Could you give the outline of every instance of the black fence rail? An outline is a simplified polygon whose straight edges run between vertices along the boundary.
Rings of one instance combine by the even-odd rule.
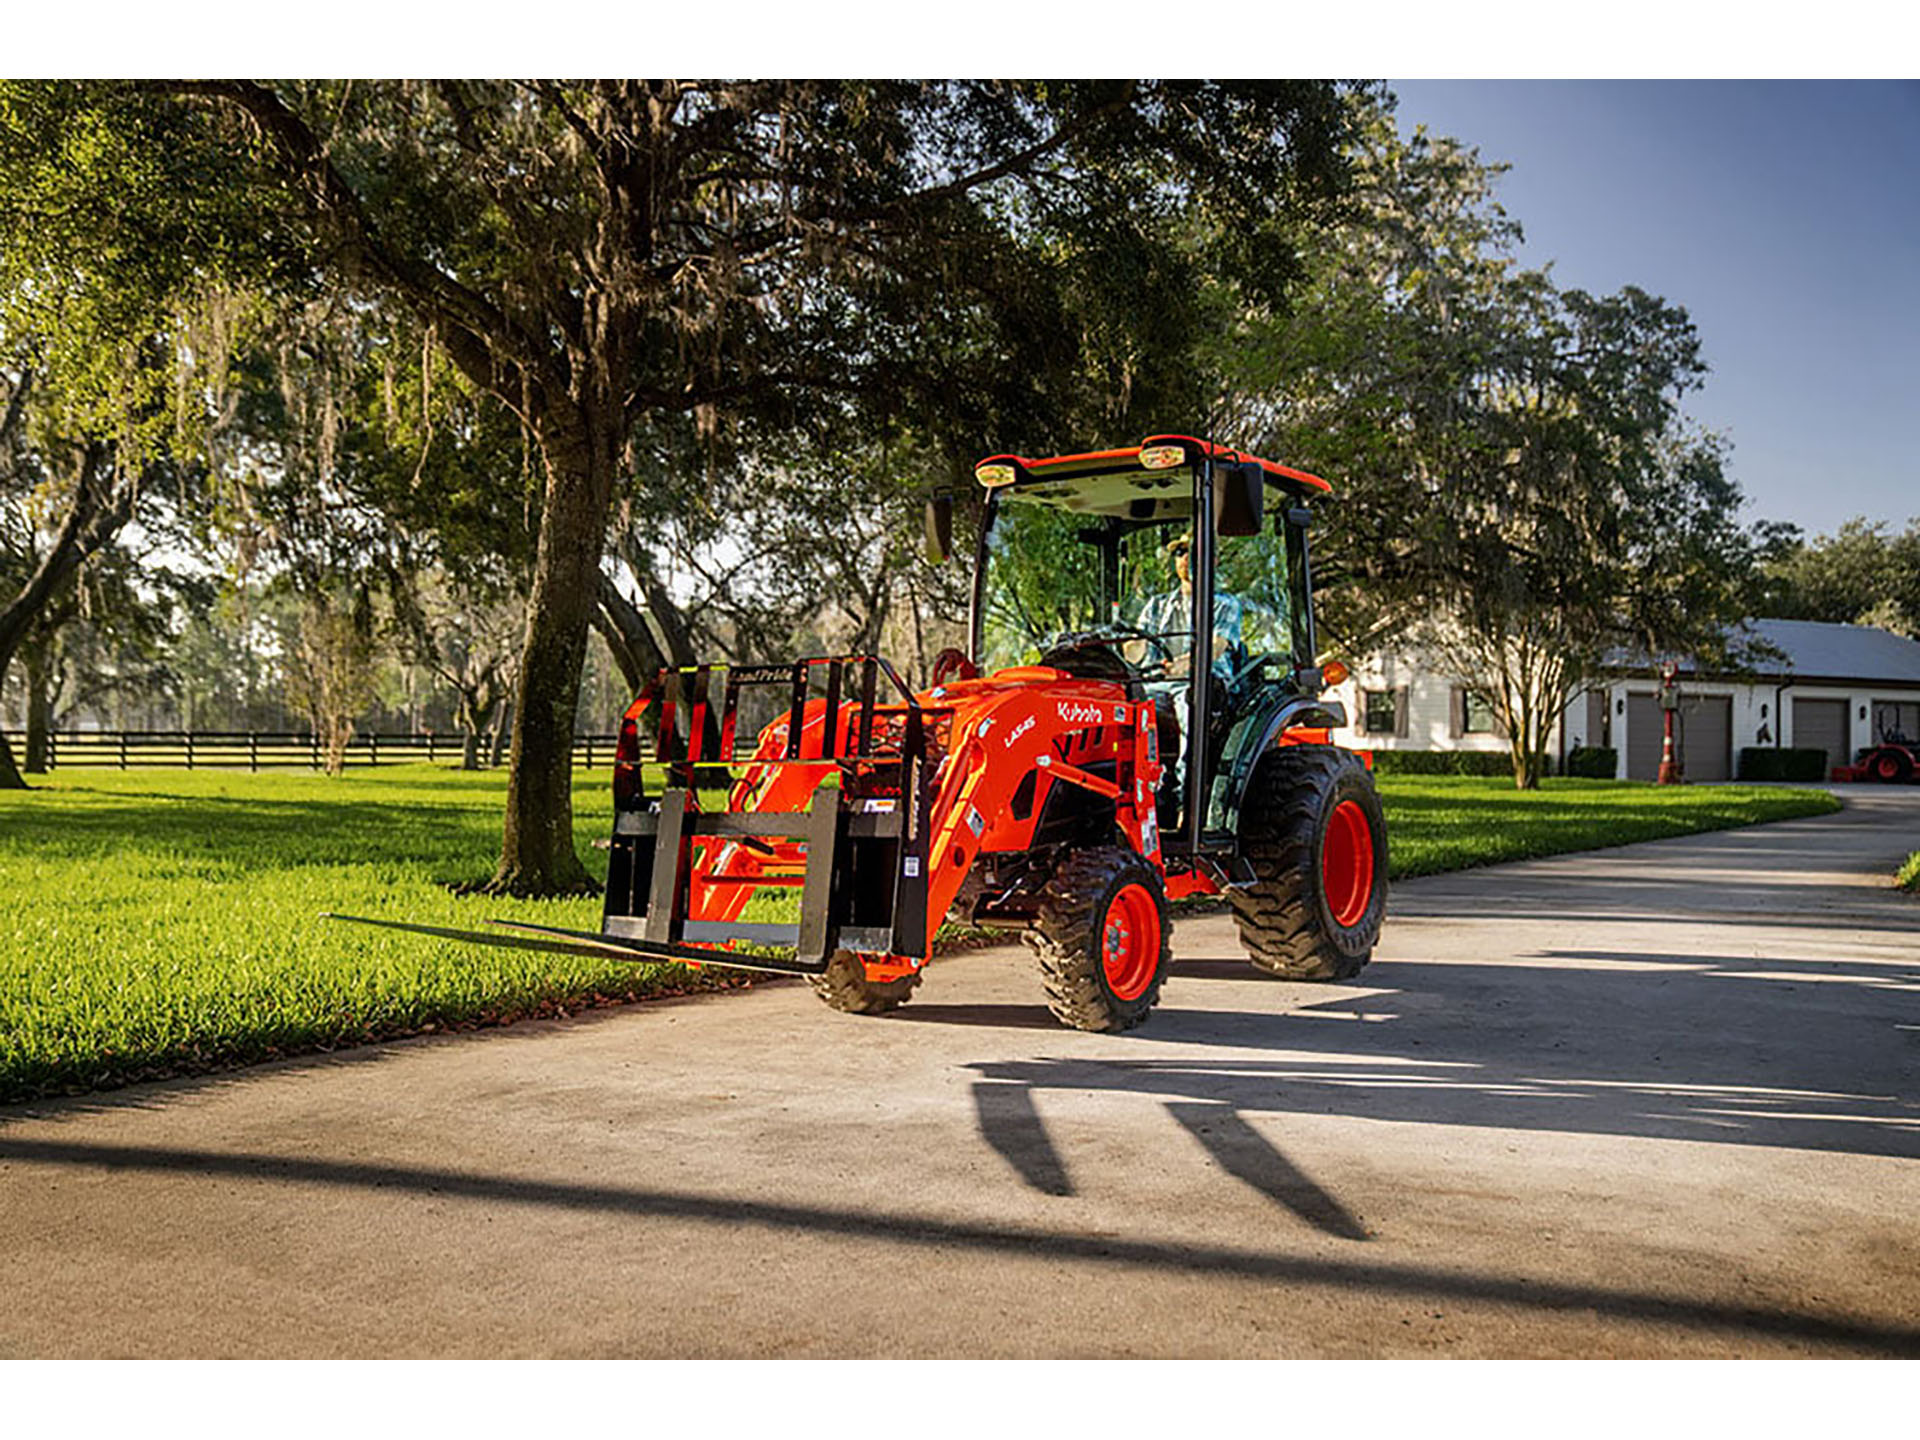
[[[127,731],[57,732],[49,735],[48,768],[223,768],[257,770],[272,768],[322,768],[326,746],[318,737],[301,732],[172,731]],[[464,738],[458,734],[355,734],[343,752],[347,767],[418,763],[458,765],[464,753]],[[575,736],[573,764],[589,769],[612,764],[617,738],[613,733]],[[3,732],[18,764],[25,764],[25,731],[9,730]],[[483,740],[480,761],[485,766],[492,747]]]

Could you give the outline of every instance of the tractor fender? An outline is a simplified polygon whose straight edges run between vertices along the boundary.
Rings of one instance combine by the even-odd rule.
[[[1342,702],[1295,695],[1283,695],[1263,706],[1256,707],[1234,727],[1238,733],[1229,735],[1222,762],[1226,764],[1224,802],[1225,828],[1238,834],[1240,808],[1260,757],[1281,745],[1286,731],[1297,728],[1331,730],[1345,727],[1348,718]]]

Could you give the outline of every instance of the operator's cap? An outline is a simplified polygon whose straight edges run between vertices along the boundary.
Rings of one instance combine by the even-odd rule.
[[[1176,531],[1171,539],[1165,542],[1163,548],[1166,553],[1173,554],[1189,550],[1191,545],[1191,536],[1185,531]]]

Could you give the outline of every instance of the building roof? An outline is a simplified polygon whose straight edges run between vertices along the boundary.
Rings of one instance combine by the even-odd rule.
[[[1764,642],[1780,655],[1754,655],[1749,664],[1758,675],[1782,678],[1839,680],[1920,685],[1920,643],[1874,626],[1780,619],[1755,619],[1741,627],[1740,635]],[[1683,662],[1682,671],[1694,669]]]

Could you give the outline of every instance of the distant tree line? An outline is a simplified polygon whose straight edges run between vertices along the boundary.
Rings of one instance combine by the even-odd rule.
[[[1763,613],[1773,617],[1877,626],[1912,639],[1920,639],[1920,516],[1914,517],[1902,532],[1892,532],[1887,524],[1856,517],[1843,523],[1835,533],[1806,540],[1796,536],[1765,567]]]

